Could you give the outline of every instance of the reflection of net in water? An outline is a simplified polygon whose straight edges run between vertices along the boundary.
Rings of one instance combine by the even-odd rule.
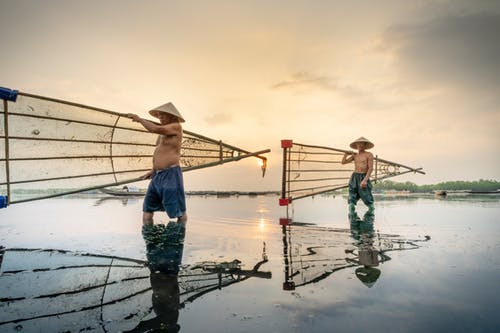
[[[0,303],[3,310],[0,313],[0,330],[19,329],[34,331],[44,328],[48,331],[73,331],[90,326],[96,329],[105,327],[107,322],[113,322],[108,328],[120,329],[127,322],[123,319],[129,315],[128,306],[134,306],[134,313],[146,313],[146,309],[138,305],[147,303],[149,295],[147,296],[149,272],[142,261],[114,257],[87,255],[80,255],[64,251],[46,250],[13,249],[5,251],[0,273]],[[74,321],[81,324],[75,326]]]
[[[428,240],[427,237],[421,240],[409,240],[397,235],[383,234],[373,231],[373,225],[363,225],[346,229],[325,228],[313,225],[292,224],[282,226],[283,238],[283,251],[285,266],[285,280],[283,286],[284,290],[292,290],[297,287],[321,281],[335,272],[350,267],[373,267],[390,259],[387,253],[391,251],[400,251],[420,248],[416,243]]]
[[[354,167],[352,163],[343,165],[341,162],[345,153],[351,151],[327,147],[308,145],[293,142],[290,140],[282,140],[283,155],[282,198],[281,203],[286,205],[287,200],[299,199],[317,194],[324,193],[348,187],[348,183]],[[374,169],[371,176],[371,180],[380,180],[411,172],[423,172],[418,169],[414,169],[397,163],[391,162],[375,157],[374,160]]]
[[[257,271],[263,261],[254,266],[252,270],[241,270],[241,262],[224,263],[208,262],[195,265],[182,267],[178,275],[168,275],[151,272],[145,261],[117,257],[74,253],[68,251],[28,249],[9,249],[1,251],[0,266],[0,331],[9,330],[38,331],[43,328],[46,332],[92,330],[115,332],[132,329],[140,322],[154,316],[152,301],[152,293],[162,295],[165,291],[160,288],[179,289],[176,304],[170,305],[177,309],[207,293],[247,279],[252,276],[270,278],[270,273]],[[165,276],[174,276],[176,285],[160,284],[156,291],[154,285]]]
[[[137,179],[151,168],[153,155],[158,135],[147,132],[139,123],[133,122],[123,114],[64,101],[22,93],[18,93],[16,101],[0,100],[0,195],[9,196],[9,204],[40,197],[48,197],[79,190],[121,184]],[[210,138],[184,130],[181,152],[181,165],[184,171],[207,167],[251,156],[258,155]],[[265,157],[257,156],[265,161]]]

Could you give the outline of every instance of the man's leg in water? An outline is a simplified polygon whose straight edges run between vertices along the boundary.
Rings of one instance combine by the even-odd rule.
[[[374,199],[372,193],[372,185],[370,180],[369,180],[366,188],[362,188],[359,193],[360,197],[363,202],[368,208],[368,213],[370,214],[374,214],[375,209],[374,204]]]
[[[353,173],[349,182],[349,195],[348,199],[349,209],[349,213],[351,214],[355,213],[356,204],[360,198],[359,194],[358,193],[358,186],[356,178],[354,173]]]

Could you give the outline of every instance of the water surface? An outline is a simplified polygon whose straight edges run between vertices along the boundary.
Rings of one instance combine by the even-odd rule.
[[[83,285],[84,279],[97,278],[102,267],[129,266],[126,272],[116,268],[116,282],[103,289],[95,289],[98,302],[91,310],[80,310],[89,304],[75,305],[75,311],[61,316],[54,329],[54,320],[36,318],[36,313],[19,313],[20,322],[10,322],[12,318],[0,315],[0,331],[58,331],[64,325],[65,331],[145,331],[145,327],[170,325],[170,331],[191,332],[264,332],[394,331],[417,332],[425,331],[496,332],[500,326],[497,311],[500,305],[497,283],[500,270],[500,201],[498,197],[451,197],[440,199],[432,197],[377,198],[374,224],[351,225],[344,197],[320,197],[298,200],[287,212],[274,196],[216,198],[212,197],[188,197],[188,219],[179,276],[164,278],[140,263],[148,260],[141,222],[142,198],[119,199],[108,197],[79,196],[14,205],[0,211],[0,244],[8,249],[20,248],[60,249],[80,253],[91,253],[102,257],[69,256],[54,252],[30,252],[15,264],[9,260],[15,253],[6,252],[1,269],[4,283],[0,287],[0,308],[7,309],[16,303],[6,290],[7,280],[22,296],[33,311],[46,308],[45,298],[30,298],[28,293],[41,295],[47,287],[29,288],[29,278],[35,274],[34,263],[39,265],[57,262],[48,272],[51,280],[63,279],[62,271],[68,274],[69,269],[55,269],[64,261],[65,267],[85,261],[96,270],[74,283]],[[50,301],[57,312],[57,304],[93,302],[91,296],[81,293],[54,297]],[[201,272],[216,282],[200,282],[192,278]],[[30,271],[18,273],[4,272],[10,267],[24,266]],[[280,219],[287,216],[297,223],[290,226],[280,226]],[[120,301],[118,296],[129,291],[138,295]],[[169,219],[159,213],[156,222],[167,224]],[[120,266],[117,257],[136,260]],[[102,305],[109,296],[113,287],[113,304]],[[365,210],[361,205],[357,214],[362,218]],[[115,277],[103,274],[108,282]],[[109,268],[102,272],[115,272]]]

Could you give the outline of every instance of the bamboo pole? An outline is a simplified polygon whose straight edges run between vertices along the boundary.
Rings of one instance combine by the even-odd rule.
[[[4,127],[5,145],[4,143],[5,149],[5,171],[7,190],[7,205],[9,205],[10,204],[11,194],[10,177],[9,154],[10,154],[9,149],[9,143],[8,136],[9,138],[8,117],[8,105],[7,100],[3,100],[4,108]]]

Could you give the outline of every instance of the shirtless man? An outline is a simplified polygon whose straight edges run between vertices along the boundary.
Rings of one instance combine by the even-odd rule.
[[[179,163],[182,140],[182,127],[180,123],[185,121],[179,112],[172,103],[167,103],[148,112],[153,116],[159,119],[160,124],[144,119],[135,114],[126,115],[135,122],[139,123],[148,131],[159,135],[153,157],[153,169],[143,176],[144,179],[151,179],[144,201],[143,208],[143,225],[153,225],[153,216],[155,211],[165,211],[170,218],[177,218],[179,222],[185,222],[187,218],[186,213],[186,207],[182,171]]]
[[[374,200],[371,191],[372,187],[370,177],[373,170],[373,155],[365,150],[375,147],[373,146],[375,145],[365,138],[361,137],[350,144],[350,147],[358,150],[357,155],[355,152],[345,153],[342,160],[342,164],[346,164],[354,161],[355,169],[351,177],[349,184],[349,197],[348,201],[349,205],[349,209],[351,213],[355,213],[355,206],[360,198],[369,209],[368,212],[372,214],[374,213]]]

